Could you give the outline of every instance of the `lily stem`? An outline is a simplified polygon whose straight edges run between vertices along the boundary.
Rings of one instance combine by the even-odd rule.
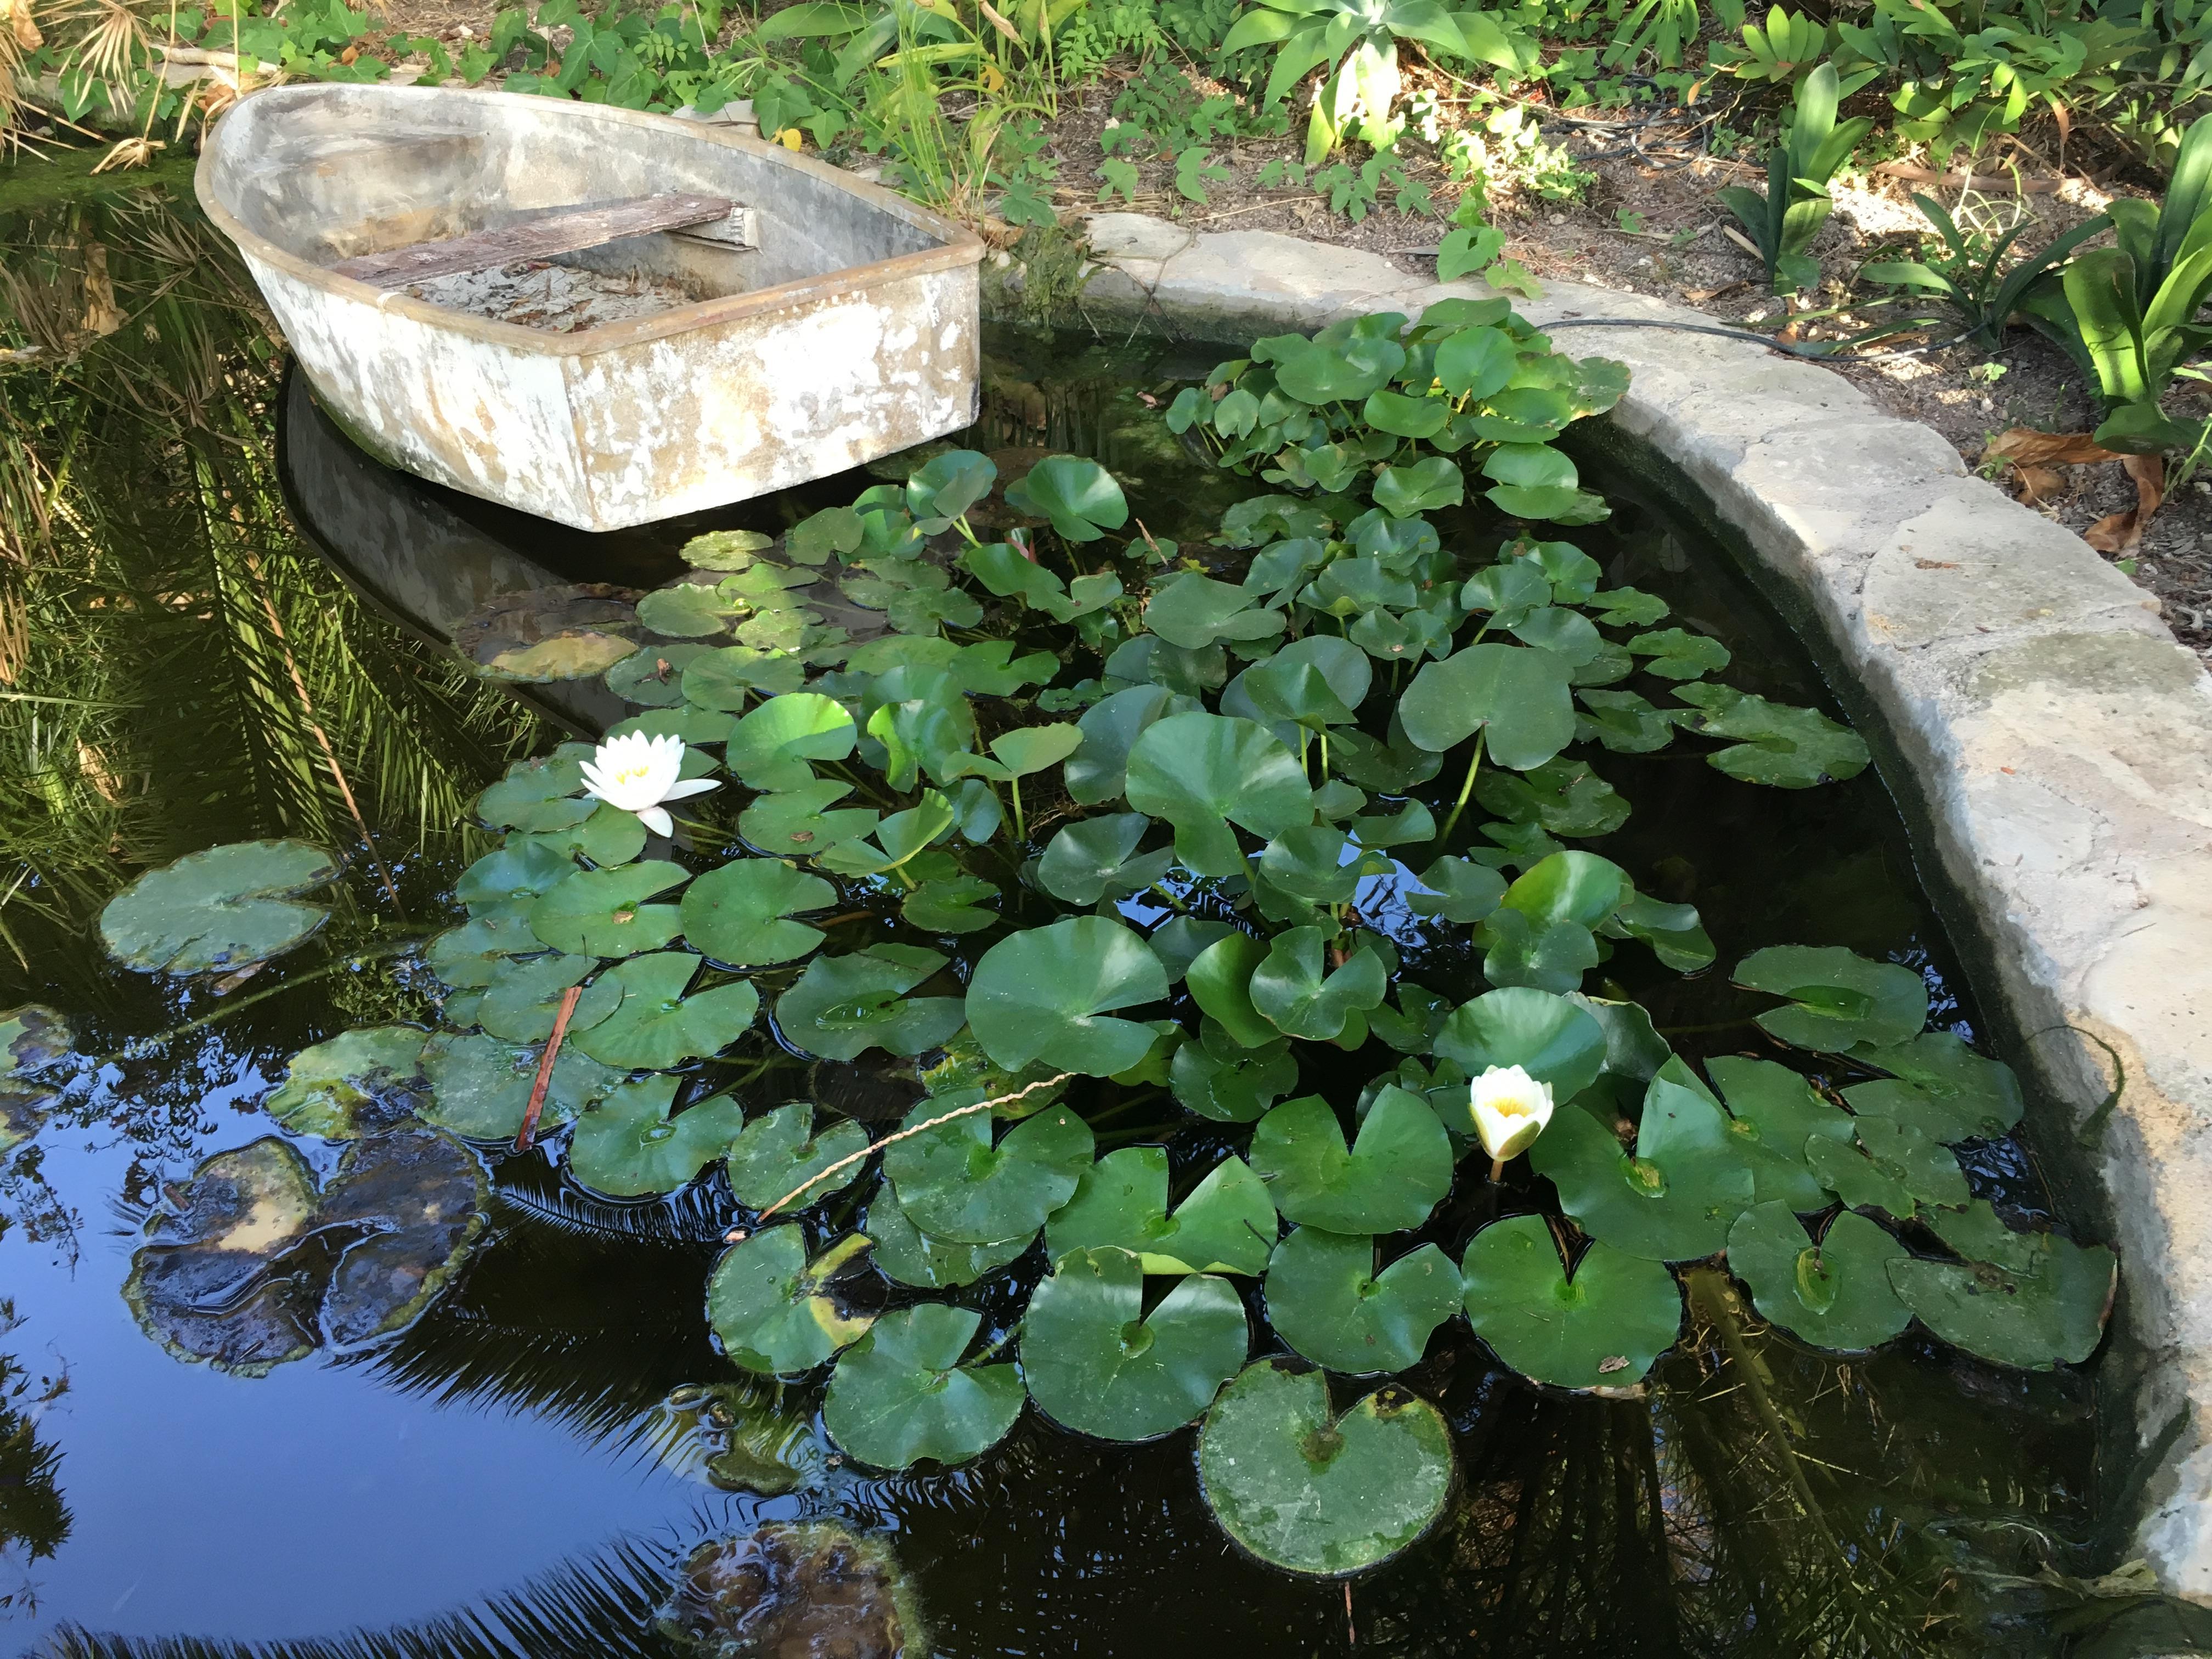
[[[1467,772],[1457,797],[1444,825],[1439,839],[1448,841],[1469,800],[1482,759],[1487,731],[1478,733]]]
[[[1026,831],[1018,777],[1009,778],[1009,789],[1018,842],[1026,843]]]

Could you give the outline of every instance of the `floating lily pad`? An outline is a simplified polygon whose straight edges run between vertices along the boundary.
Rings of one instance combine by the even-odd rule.
[[[1849,1057],[1860,1064],[1891,1073],[1893,1079],[1857,1085],[1843,1091],[1854,1111],[1863,1116],[1882,1116],[1909,1123],[1937,1140],[1948,1143],[2005,1134],[2018,1124],[2024,1112],[2024,1101],[2017,1079],[2008,1066],[1973,1054],[1953,1031],[1926,1031],[1899,1044],[1861,1044],[1849,1050]]]
[[[422,1065],[429,1083],[429,1099],[417,1104],[416,1114],[426,1121],[470,1139],[511,1140],[520,1129],[540,1061],[542,1048],[512,1045],[485,1036],[440,1033],[431,1037],[422,1051]],[[592,1060],[565,1043],[556,1060],[540,1114],[540,1127],[548,1130],[571,1119],[603,1097],[622,1080],[622,1073]]]
[[[1193,998],[1224,1035],[1245,1048],[1271,1048],[1284,1040],[1280,1030],[1255,1007],[1249,994],[1252,976],[1268,958],[1269,945],[1239,931],[1224,935],[1194,956],[1186,971],[1186,981]]]
[[[1107,529],[1119,529],[1127,522],[1128,507],[1120,485],[1107,470],[1087,458],[1054,454],[1041,460],[1005,490],[1005,500],[1013,509],[1048,518],[1055,531],[1068,541],[1085,542],[1098,539]]]
[[[728,765],[750,787],[767,791],[793,791],[817,781],[809,761],[840,761],[853,751],[858,735],[851,714],[835,700],[817,693],[793,692],[772,697],[740,718],[724,750]]]
[[[1040,859],[1036,875],[1046,891],[1069,904],[1092,905],[1104,899],[1117,901],[1150,887],[1171,867],[1176,856],[1170,848],[1138,858],[1136,848],[1152,823],[1141,812],[1109,815],[1068,824],[1057,832]]]
[[[1434,1041],[1434,1052],[1462,1066],[1474,1077],[1493,1066],[1521,1066],[1532,1078],[1550,1086],[1557,1102],[1567,1102],[1595,1081],[1607,1060],[1608,1035],[1589,1009],[1565,997],[1529,987],[1512,987],[1491,991],[1461,1006],[1446,1018]]]
[[[468,867],[456,884],[454,896],[477,917],[526,917],[538,898],[577,869],[573,858],[543,842],[524,840],[501,847]]]
[[[340,861],[319,848],[289,839],[234,843],[190,854],[138,877],[106,905],[99,920],[102,942],[116,961],[140,971],[191,975],[236,969],[273,957],[310,938],[328,917],[326,907],[298,902],[298,896],[330,884],[340,873]]]
[[[540,954],[545,947],[530,927],[526,915],[495,915],[479,917],[434,936],[425,952],[425,961],[442,983],[455,989],[481,989],[490,985],[509,969],[511,957]]]
[[[1408,908],[1419,916],[1439,916],[1450,922],[1466,925],[1481,921],[1497,909],[1509,884],[1498,870],[1457,857],[1448,856],[1435,860],[1419,877],[1419,886],[1401,889]]]
[[[488,827],[538,833],[571,830],[590,819],[601,804],[585,794],[581,763],[593,753],[587,745],[565,745],[553,755],[512,763],[502,779],[484,791],[474,803],[475,816]]]
[[[1866,744],[1854,732],[1814,710],[1779,704],[1718,684],[1692,684],[1676,687],[1674,696],[1698,711],[1674,716],[1682,729],[1716,738],[1741,739],[1708,756],[1708,764],[1729,775],[1768,787],[1804,789],[1857,775],[1871,761]]]
[[[607,804],[587,800],[583,804],[592,809],[577,823],[556,830],[534,832],[515,831],[509,834],[509,847],[532,845],[544,847],[571,859],[579,854],[600,868],[610,868],[637,859],[646,845],[648,832],[636,815]]]
[[[1014,1125],[994,1145],[992,1113],[975,1112],[887,1146],[884,1165],[907,1218],[924,1233],[956,1243],[987,1244],[1031,1235],[1072,1196],[1091,1162],[1095,1143],[1084,1119],[1064,1105],[1052,1105]],[[945,1115],[947,1109],[941,1099],[927,1099],[913,1109],[907,1128]]]
[[[1626,1386],[1638,1382],[1679,1334],[1682,1297],[1667,1267],[1595,1241],[1589,1245],[1569,1277],[1550,1230],[1540,1215],[1518,1215],[1493,1223],[1475,1235],[1462,1265],[1467,1311],[1475,1331],[1505,1364],[1539,1382],[1571,1389]]]
[[[674,708],[686,702],[683,675],[689,663],[711,649],[702,643],[675,643],[656,640],[650,648],[639,650],[612,665],[605,677],[609,689],[631,704],[653,708]],[[694,700],[707,707],[717,707],[704,697]],[[793,662],[793,668],[803,676],[803,666]]]
[[[1662,1067],[1646,1091],[1635,1152],[1626,1152],[1609,1128],[1587,1110],[1562,1107],[1527,1154],[1534,1170],[1554,1182],[1563,1209],[1592,1237],[1632,1255],[1659,1261],[1696,1259],[1723,1249],[1735,1218],[1753,1202],[1754,1182],[1721,1109],[1690,1082],[1674,1079]]]
[[[833,779],[814,781],[785,792],[760,795],[739,816],[738,830],[746,841],[770,854],[812,855],[840,842],[872,835],[878,826],[878,814],[872,809],[853,807],[832,809],[834,803],[853,793],[852,786]]]
[[[1160,1147],[1134,1146],[1110,1153],[1085,1171],[1073,1194],[1047,1224],[1047,1252],[1054,1261],[1076,1249],[1111,1247],[1133,1252],[1146,1273],[1226,1273],[1256,1276],[1265,1269],[1277,1235],[1276,1212],[1265,1187],[1242,1160],[1231,1155],[1215,1166],[1171,1215],[1168,1212],[1169,1173],[1167,1153]]]
[[[1278,1244],[1266,1275],[1265,1293],[1269,1321],[1297,1352],[1336,1372],[1371,1375],[1406,1370],[1420,1362],[1434,1329],[1459,1310],[1462,1296],[1460,1275],[1450,1261],[1434,1244],[1424,1244],[1376,1272],[1375,1238],[1300,1226]]]
[[[898,1659],[921,1651],[921,1620],[889,1550],[878,1540],[860,1538],[840,1526],[769,1523],[741,1536],[711,1539],[696,1547],[677,1568],[675,1587],[654,1623],[654,1634],[700,1659],[728,1659],[747,1653],[782,1659]],[[661,1641],[637,1641],[636,1645],[659,1650]]]
[[[684,994],[701,966],[701,958],[683,951],[664,951],[635,957],[608,970],[600,982],[612,981],[621,987],[621,1000],[612,1012],[574,1039],[586,1054],[605,1064],[627,1068],[666,1068],[717,1054],[738,1039],[750,1026],[758,1010],[758,994],[750,982],[738,981],[687,995]]]
[[[1966,1204],[1969,1195],[1965,1176],[1954,1157],[1942,1145],[1911,1126],[1886,1119],[1868,1117],[1853,1119],[1857,1145],[1815,1135],[1805,1144],[1806,1164],[1820,1182],[1850,1206],[1879,1207],[1900,1218],[1911,1217],[1919,1204],[1955,1206]]]
[[[2057,1363],[2079,1364],[2096,1351],[2110,1309],[2117,1282],[2118,1258],[2104,1246],[2085,1248],[2051,1233],[2011,1233],[1999,1227],[1984,1230],[2000,1236],[1974,1239],[1954,1224],[1945,1236],[1958,1249],[1960,1240],[1980,1245],[1973,1253],[2003,1258],[1949,1262],[1909,1258],[1890,1263],[1891,1282],[1906,1305],[1940,1338],[1991,1363],[2026,1369],[2047,1369]]]
[[[732,1245],[717,1261],[708,1283],[706,1308],[711,1326],[730,1359],[744,1370],[764,1375],[793,1376],[811,1370],[866,1334],[873,1322],[872,1316],[848,1316],[827,1288],[830,1281],[871,1245],[865,1235],[848,1235],[809,1261],[803,1230],[796,1224],[778,1224]]]
[[[1068,1428],[1110,1440],[1142,1441],[1169,1433],[1203,1413],[1221,1387],[1245,1363],[1250,1334],[1243,1304],[1226,1279],[1204,1273],[1182,1278],[1147,1317],[1142,1315],[1143,1273],[1136,1256],[1124,1249],[1102,1249],[1071,1252],[1033,1291],[1023,1327],[1021,1368],[1030,1394],[1046,1414]]]
[[[1825,1207],[1828,1200],[1824,1183],[1807,1163],[1807,1142],[1818,1136],[1847,1147],[1853,1138],[1853,1118],[1820,1097],[1802,1076],[1776,1062],[1721,1055],[1706,1063],[1727,1103],[1740,1155],[1753,1174],[1755,1201],[1784,1200],[1793,1212],[1808,1212]]]
[[[672,1192],[691,1182],[707,1165],[726,1155],[744,1126],[742,1106],[732,1097],[719,1095],[670,1116],[678,1078],[655,1075],[619,1085],[579,1118],[568,1152],[569,1174],[582,1185],[611,1196],[630,1197]]]
[[[574,872],[538,899],[529,913],[531,929],[543,944],[572,954],[617,958],[661,948],[681,933],[683,919],[677,905],[647,903],[653,896],[686,882],[689,873],[679,866],[661,860],[600,870]]]
[[[350,1143],[323,1192],[314,1219],[317,1231],[352,1239],[337,1258],[321,1296],[319,1322],[325,1342],[338,1348],[367,1342],[404,1328],[434,1301],[455,1274],[488,1222],[489,1184],[476,1158],[448,1136],[419,1126],[408,1126]]]
[[[567,993],[602,966],[597,957],[551,953],[501,966],[474,1006],[474,1022],[490,1035],[511,1042],[538,1042],[549,1039]],[[580,992],[570,1012],[566,1028],[571,1033],[591,1028],[610,1015],[623,998],[620,981],[604,975]],[[451,1003],[447,1008],[449,1020],[459,1024]]]
[[[956,998],[902,998],[901,994],[921,983],[945,964],[942,954],[918,947],[880,944],[860,953],[815,958],[775,1006],[776,1024],[787,1039],[805,1051],[830,1060],[852,1060],[871,1048],[881,1048],[895,1055],[913,1056],[944,1044],[959,1030],[966,1017],[963,1001]]]
[[[1450,1188],[1454,1160],[1449,1137],[1425,1100],[1392,1085],[1377,1095],[1348,1151],[1334,1109],[1321,1096],[1303,1096],[1276,1107],[1258,1122],[1249,1159],[1280,1213],[1295,1224],[1343,1233],[1379,1234],[1420,1226]]]
[[[1320,927],[1293,927],[1274,936],[1266,957],[1253,972],[1248,988],[1255,1011],[1287,1036],[1330,1042],[1344,1035],[1349,1023],[1357,1020],[1363,1030],[1365,1012],[1381,1004],[1388,992],[1389,972],[1380,956],[1363,945],[1354,950],[1342,965],[1330,969],[1327,954],[1328,930]]]
[[[1297,759],[1266,727],[1250,720],[1199,712],[1170,714],[1146,727],[1129,752],[1125,792],[1132,808],[1170,822],[1181,862],[1198,875],[1226,876],[1243,874],[1243,856],[1231,825],[1240,825],[1266,840],[1311,822],[1312,791]]]
[[[886,1182],[871,1199],[862,1228],[875,1243],[874,1262],[893,1282],[922,1289],[951,1289],[970,1284],[1021,1256],[1035,1240],[1035,1231],[990,1244],[964,1244],[923,1234],[907,1216],[891,1185]]]
[[[1045,1057],[1059,1070],[1109,1077],[1137,1065],[1152,1046],[1155,1034],[1141,1023],[1106,1017],[1115,1010],[1163,1000],[1170,992],[1164,968],[1138,934],[1103,917],[1066,918],[1048,927],[1014,933],[995,944],[977,963],[968,989],[965,1014],[975,1037],[995,1064],[1013,1069]]]
[[[1835,1215],[1817,1244],[1808,1237],[1789,1202],[1765,1201],[1745,1212],[1730,1230],[1728,1249],[1729,1267],[1749,1287],[1759,1316],[1820,1348],[1846,1352],[1868,1351],[1899,1334],[1911,1321],[1911,1311],[1892,1286],[1891,1264],[1906,1259],[1907,1251],[1881,1226],[1849,1209]]]
[[[1226,1122],[1253,1122],[1297,1086],[1300,1070],[1286,1039],[1279,1038],[1263,1048],[1248,1049],[1230,1035],[1220,1023],[1209,1017],[1201,1019],[1200,1040],[1182,1044],[1172,1055],[1170,1075],[1172,1091],[1181,1103],[1203,1116]]]
[[[788,918],[802,913],[826,908],[836,902],[836,889],[823,878],[798,871],[787,862],[771,859],[744,859],[732,861],[695,879],[687,890],[679,906],[684,935],[689,944],[718,962],[733,966],[772,964],[800,957],[815,948],[824,936],[819,930]]]
[[[429,1083],[422,1060],[426,1033],[416,1026],[392,1025],[353,1030],[301,1052],[291,1060],[285,1083],[264,1102],[266,1109],[289,1132],[347,1140],[388,1130],[411,1115],[428,1097]]]
[[[1468,647],[1443,659],[1425,663],[1408,686],[1396,711],[1409,739],[1421,749],[1441,754],[1481,731],[1493,763],[1517,771],[1538,766],[1560,752],[1575,737],[1575,716],[1566,660],[1554,652],[1534,647],[1486,642]]]
[[[483,678],[511,683],[543,684],[596,678],[638,651],[645,630],[639,622],[633,590],[595,583],[550,586],[497,595],[474,609],[453,628],[453,646]]]
[[[966,1366],[959,1363],[975,1337],[981,1316],[969,1310],[927,1304],[884,1316],[841,1356],[823,1402],[823,1422],[830,1433],[850,1455],[872,1467],[899,1470],[927,1458],[946,1467],[967,1462],[1002,1440],[1021,1413],[1026,1395],[1019,1372],[1012,1363]]]
[[[1066,763],[1062,776],[1071,798],[1082,805],[1098,805],[1123,794],[1129,753],[1146,728],[1170,712],[1187,712],[1190,705],[1160,685],[1132,686],[1108,696],[1085,712],[1077,723],[1084,741]]]
[[[1417,1543],[1444,1512],[1454,1481],[1449,1428],[1433,1406],[1394,1388],[1377,1390],[1340,1415],[1332,1415],[1324,1375],[1263,1359],[1240,1374],[1216,1400],[1199,1437],[1198,1464],[1204,1497],[1226,1533],[1257,1559],[1290,1571],[1321,1577],[1350,1575],[1374,1566]]]
[[[902,899],[900,911],[906,921],[922,932],[945,934],[963,934],[988,928],[1000,920],[994,911],[981,907],[999,898],[1000,890],[995,884],[980,876],[959,875],[926,882]]]
[[[1928,991],[1923,979],[1914,970],[1894,963],[1873,962],[1839,947],[1784,945],[1761,949],[1739,963],[1732,976],[1737,985],[1785,997],[1791,1006],[1770,1010],[1757,1016],[1758,1024],[1784,1042],[1814,1050],[1840,1052],[1857,1044],[1904,1044],[1920,1033],[1928,1018]]]
[[[747,1123],[728,1148],[727,1177],[738,1201],[753,1210],[765,1209],[828,1168],[869,1147],[869,1135],[860,1124],[846,1119],[817,1133],[813,1103],[802,1101],[781,1106]],[[800,1207],[841,1190],[864,1173],[865,1163],[854,1163],[839,1175],[806,1188]]]

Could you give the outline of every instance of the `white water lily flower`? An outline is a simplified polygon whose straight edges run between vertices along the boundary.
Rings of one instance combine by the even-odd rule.
[[[1477,1133],[1495,1164],[1500,1164],[1528,1149],[1540,1134],[1553,1112],[1553,1100],[1550,1086],[1532,1078],[1521,1066],[1490,1066],[1470,1085],[1470,1108]]]
[[[581,769],[588,793],[617,808],[635,813],[647,828],[664,837],[672,834],[673,823],[662,804],[718,788],[718,782],[707,779],[680,780],[679,775],[685,750],[682,738],[672,735],[650,737],[634,732],[604,741]]]

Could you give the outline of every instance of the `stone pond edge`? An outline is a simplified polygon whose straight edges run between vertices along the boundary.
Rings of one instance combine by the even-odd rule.
[[[2101,1382],[2108,1425],[2102,1475],[2114,1559],[2144,1558],[2168,1592],[2212,1603],[2212,678],[2160,621],[2157,602],[2069,533],[1969,474],[1952,447],[1929,428],[1888,416],[1838,374],[1745,343],[1665,329],[1559,326],[1561,349],[1626,361],[1634,372],[1626,397],[1583,447],[1601,452],[1714,526],[1810,647],[1905,812],[1921,868],[1992,1019],[1998,1051],[2032,1079],[2033,1152],[2123,1258],[2121,1291]],[[1260,231],[1202,233],[1146,216],[1119,212],[1088,220],[1093,272],[1073,304],[1081,320],[1108,338],[1146,333],[1228,345],[1378,310],[1419,311],[1440,298],[1489,295],[1481,285],[1429,283],[1372,253]],[[1711,323],[1698,313],[1602,288],[1554,282],[1521,313],[1543,327],[1613,319]]]

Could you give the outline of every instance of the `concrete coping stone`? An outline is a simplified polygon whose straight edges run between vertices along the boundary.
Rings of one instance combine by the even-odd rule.
[[[1592,441],[1712,525],[1814,651],[1905,815],[1923,872],[1994,1022],[1998,1049],[2031,1083],[2031,1136],[2068,1199],[2123,1254],[2120,1301],[2099,1379],[2112,1554],[2146,1559],[2167,1592],[2212,1604],[2212,678],[2160,621],[2157,601],[2068,532],[1971,475],[1950,445],[1928,427],[1888,416],[1838,374],[1744,343],[1667,329],[1557,327],[1560,349],[1627,362],[1631,386]],[[1076,306],[1101,334],[1149,332],[1233,345],[1381,310],[1419,312],[1443,297],[1492,298],[1484,284],[1428,283],[1376,254],[1262,231],[1198,232],[1146,215],[1107,212],[1087,221],[1094,270]],[[1549,282],[1543,299],[1516,307],[1538,326],[1629,319],[1713,324],[1699,313],[1596,286]]]

